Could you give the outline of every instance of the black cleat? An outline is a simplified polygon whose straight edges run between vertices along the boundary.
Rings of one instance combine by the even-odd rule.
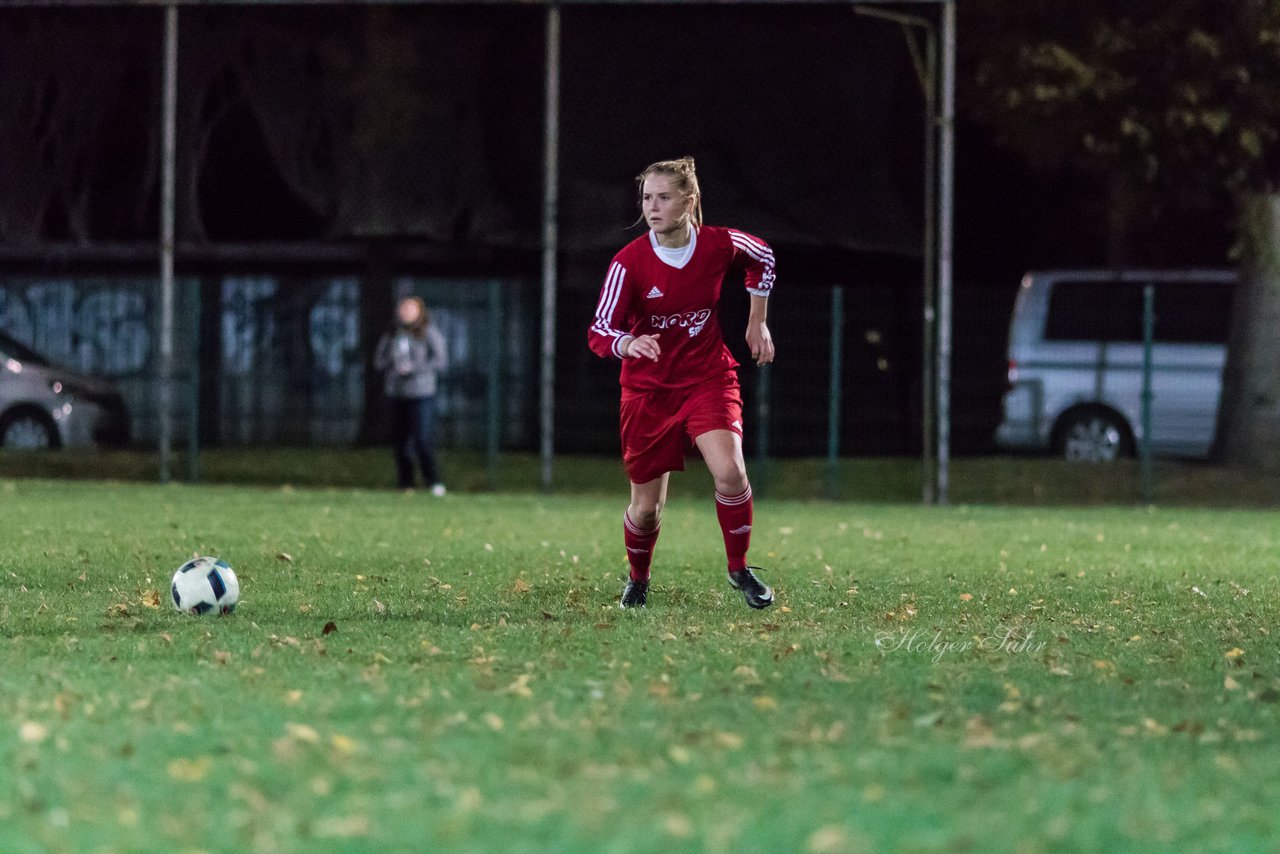
[[[649,582],[645,581],[628,580],[622,594],[619,607],[625,609],[638,607],[642,608],[646,606],[647,594]]]
[[[761,570],[761,568],[748,566],[740,572],[729,572],[729,582],[731,586],[743,592],[747,604],[754,609],[763,609],[773,604],[773,591],[754,574],[753,570]]]

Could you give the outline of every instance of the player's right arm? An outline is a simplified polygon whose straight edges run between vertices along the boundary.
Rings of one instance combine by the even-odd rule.
[[[631,301],[627,269],[616,256],[610,266],[602,287],[594,318],[588,333],[588,344],[592,351],[602,358],[611,356],[621,359],[626,357],[627,349],[634,337],[630,332],[627,311]]]

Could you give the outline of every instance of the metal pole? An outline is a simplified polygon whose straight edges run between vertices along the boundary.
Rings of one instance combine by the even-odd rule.
[[[203,338],[200,333],[202,304],[201,297],[201,283],[198,279],[193,282],[190,291],[194,296],[194,303],[191,312],[194,322],[191,328],[191,337],[194,342],[190,385],[190,411],[188,429],[188,480],[192,483],[198,483],[200,476],[200,424],[201,346]]]
[[[951,363],[954,177],[954,134],[956,39],[956,13],[955,0],[946,0],[943,10],[940,141],[938,171],[938,272],[938,337],[937,440],[938,478],[936,504],[947,505],[949,497]]]
[[[556,321],[558,216],[559,95],[561,21],[559,4],[553,3],[547,7],[544,151],[544,182],[542,252],[542,328],[540,398],[540,424],[541,485],[544,490],[551,490],[553,476]]]
[[[1142,441],[1140,445],[1140,488],[1142,501],[1150,504],[1153,500],[1151,441],[1153,392],[1152,383],[1152,363],[1155,316],[1154,299],[1155,295],[1153,283],[1146,283],[1143,288],[1143,345],[1141,407]]]
[[[165,11],[162,153],[162,176],[160,226],[160,269],[161,303],[159,354],[159,479],[162,484],[170,481],[172,445],[174,302],[174,235],[177,61],[178,39],[178,10],[176,5],[167,5]]]
[[[491,279],[488,286],[488,309],[490,334],[489,349],[490,355],[487,382],[487,481],[490,490],[497,490],[502,417],[501,380],[502,366],[504,362],[503,348],[504,341],[500,282]]]
[[[841,426],[841,408],[843,337],[844,291],[842,286],[837,285],[832,288],[830,360],[828,430],[827,461],[827,491],[830,498],[838,498],[839,486],[839,442]]]
[[[937,493],[936,438],[934,409],[936,390],[936,345],[937,339],[935,274],[936,241],[937,147],[937,30],[930,25],[926,30],[925,45],[926,56],[924,81],[925,113],[924,142],[924,201],[922,341],[922,499],[925,504],[934,504]]]

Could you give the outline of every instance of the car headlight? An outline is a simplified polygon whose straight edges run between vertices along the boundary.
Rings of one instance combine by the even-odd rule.
[[[92,397],[90,389],[80,384],[55,378],[49,380],[49,389],[56,394],[63,394],[75,397],[84,398]]]

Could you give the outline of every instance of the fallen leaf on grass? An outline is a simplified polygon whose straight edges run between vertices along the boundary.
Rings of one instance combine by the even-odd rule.
[[[993,730],[982,715],[975,715],[966,722],[964,746],[968,748],[984,748],[997,746],[997,741]]]
[[[338,752],[347,755],[354,753],[357,748],[357,744],[354,740],[347,736],[339,734],[335,734],[331,736],[331,744]]]
[[[160,605],[160,595],[158,590],[147,590],[142,594],[141,601],[144,606],[150,608],[158,608]]]
[[[734,750],[740,749],[744,745],[744,740],[741,735],[735,733],[719,731],[715,734],[714,739],[715,743],[719,746],[727,749]]]
[[[279,560],[288,563],[293,563],[293,557],[289,553],[285,552],[280,552],[275,556]]]
[[[753,704],[759,709],[764,710],[775,710],[778,706],[778,702],[771,696],[763,695],[757,697],[753,700]]]
[[[373,597],[372,603],[376,612],[383,615],[386,611],[386,606],[377,599]]]
[[[312,727],[308,725],[290,722],[285,722],[285,729],[286,735],[296,740],[311,744],[315,744],[319,743],[320,739],[319,733]]]
[[[230,663],[232,656],[230,652],[224,651],[214,651],[213,658],[216,664],[223,666],[225,666]]]
[[[517,578],[513,587],[514,591],[518,593],[525,593],[530,591],[531,587],[523,578]]]
[[[332,633],[337,631],[337,627],[335,621],[328,621],[324,626],[322,630],[322,635],[326,636]]]
[[[515,681],[504,690],[504,693],[512,694],[526,699],[533,696],[533,690],[527,685],[531,678],[531,674],[524,673],[518,675]]]
[[[1223,683],[1224,689],[1230,691],[1237,690],[1240,688],[1240,684],[1235,679],[1230,676],[1226,676]]]
[[[665,832],[674,837],[683,839],[691,836],[694,831],[693,822],[686,816],[679,813],[668,813],[664,818],[663,824]]]
[[[32,721],[27,721],[22,724],[19,730],[20,737],[23,742],[32,743],[38,743],[43,741],[48,735],[48,728],[44,725],[40,723]]]
[[[968,593],[962,593],[959,598],[963,601],[969,601],[973,599],[972,594]]]
[[[352,816],[333,816],[321,818],[316,821],[314,827],[314,835],[318,838],[344,838],[369,835],[370,829],[370,823],[367,816],[359,815]]]
[[[197,782],[203,780],[212,766],[212,758],[208,756],[203,756],[192,759],[179,758],[170,762],[167,767],[167,772],[171,778],[184,782]]]
[[[1228,659],[1238,659],[1243,656],[1244,652],[1241,648],[1235,647],[1225,653],[1225,657]]]
[[[1154,720],[1153,718],[1148,717],[1143,719],[1142,724],[1144,729],[1151,734],[1161,736],[1166,735],[1169,731],[1168,727]]]
[[[504,723],[503,719],[494,713],[489,712],[484,715],[484,721],[493,731],[501,731],[504,727]]]
[[[809,836],[806,843],[807,851],[813,854],[834,854],[849,850],[849,840],[843,827],[833,825],[816,830]]]

